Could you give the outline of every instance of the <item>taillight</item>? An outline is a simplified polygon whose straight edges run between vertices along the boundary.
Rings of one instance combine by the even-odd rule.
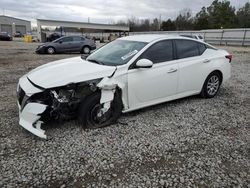
[[[229,63],[230,62],[232,61],[232,57],[233,57],[230,53],[229,55],[224,56],[228,59],[229,59]]]

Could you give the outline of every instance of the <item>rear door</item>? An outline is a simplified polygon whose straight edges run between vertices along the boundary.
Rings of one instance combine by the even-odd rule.
[[[84,42],[84,38],[79,36],[74,36],[73,39],[73,41],[71,45],[71,51],[74,52],[80,52],[81,51],[81,47],[82,47]]]
[[[198,93],[200,92],[203,85],[205,79],[209,73],[211,65],[210,59],[211,58],[203,55],[203,54],[206,49],[206,45],[197,41],[184,39],[176,39],[175,41],[174,39],[176,49],[176,53],[179,65],[179,74],[178,93],[186,95],[185,94],[189,95],[193,94]]]

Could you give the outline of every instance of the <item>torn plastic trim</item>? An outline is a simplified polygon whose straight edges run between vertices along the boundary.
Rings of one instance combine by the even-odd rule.
[[[43,122],[38,120],[41,118],[40,114],[44,112],[46,110],[47,106],[47,105],[42,104],[38,103],[29,103],[22,109],[24,110],[20,111],[19,112],[19,124],[24,128],[38,137],[46,139],[48,137],[45,135],[45,131],[41,129],[41,125]],[[20,105],[18,104],[20,110]]]
[[[103,104],[103,108],[101,110],[102,114],[106,113],[110,108],[111,104],[111,102],[112,102],[114,98],[114,94],[117,86],[117,84],[113,83],[104,83],[108,80],[110,80],[110,78],[104,78],[97,86],[101,89],[101,93],[100,104]]]
[[[115,92],[117,89],[118,87],[121,91],[121,97],[124,108],[127,109],[128,107],[126,97],[124,94],[125,91],[126,93],[126,88],[125,84],[112,77],[113,78],[105,77],[97,84],[97,86],[101,91],[101,95],[100,104],[106,105],[109,106],[106,104],[104,104],[108,102],[111,103],[113,101]],[[110,98],[109,100],[107,99]],[[109,90],[109,94],[108,92]]]

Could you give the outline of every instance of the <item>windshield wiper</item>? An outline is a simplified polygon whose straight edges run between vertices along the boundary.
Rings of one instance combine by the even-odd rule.
[[[92,62],[97,64],[104,65],[104,63],[100,61],[93,59],[87,59],[87,61]]]

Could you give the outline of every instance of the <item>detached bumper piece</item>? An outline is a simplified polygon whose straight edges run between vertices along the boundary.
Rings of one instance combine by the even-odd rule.
[[[41,129],[41,125],[43,122],[38,120],[41,118],[40,114],[42,113],[46,110],[47,106],[47,105],[36,103],[28,103],[19,113],[19,123],[21,126],[35,135],[41,138],[47,139],[46,138],[45,131]],[[19,109],[19,110],[21,109],[20,105],[18,103]]]
[[[41,138],[45,138],[46,139],[45,131],[41,129],[41,125],[43,122],[38,120],[41,118],[41,114],[47,109],[47,105],[36,102],[30,101],[30,99],[33,94],[43,91],[35,87],[30,83],[26,77],[22,77],[19,81],[17,88],[17,100],[19,111],[19,124],[24,128],[35,135]],[[32,93],[26,93],[27,90],[31,92]]]

